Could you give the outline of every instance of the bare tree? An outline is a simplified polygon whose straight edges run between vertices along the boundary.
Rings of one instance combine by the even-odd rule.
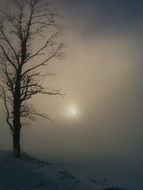
[[[0,96],[3,101],[6,112],[6,121],[9,126],[13,136],[13,152],[18,158],[20,155],[20,133],[22,125],[21,123],[21,119],[26,117],[27,118],[32,119],[37,115],[45,118],[49,118],[46,114],[42,114],[37,112],[30,103],[30,99],[34,96],[39,94],[52,95],[62,95],[60,89],[55,89],[45,88],[40,80],[45,77],[51,73],[45,73],[43,68],[49,65],[53,59],[58,58],[60,59],[64,56],[62,51],[64,46],[60,39],[60,28],[58,22],[59,16],[55,10],[51,10],[48,4],[46,4],[40,0],[11,0],[8,5],[12,11],[8,10],[1,10],[2,21],[0,27]]]

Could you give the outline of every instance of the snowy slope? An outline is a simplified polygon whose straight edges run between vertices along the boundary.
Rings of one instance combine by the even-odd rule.
[[[64,169],[53,164],[50,164],[29,158],[29,157],[25,156],[24,155],[22,159],[17,159],[13,157],[11,152],[5,151],[0,151],[0,190],[94,190],[102,190],[106,187],[100,182],[102,181],[97,181],[93,179],[92,180],[87,179],[83,176],[75,173],[74,171],[74,174],[69,171],[65,170]]]

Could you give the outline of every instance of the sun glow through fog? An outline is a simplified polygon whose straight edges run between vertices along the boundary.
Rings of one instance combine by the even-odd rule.
[[[68,116],[70,117],[74,117],[78,116],[78,111],[76,106],[73,105],[69,107],[67,111]]]

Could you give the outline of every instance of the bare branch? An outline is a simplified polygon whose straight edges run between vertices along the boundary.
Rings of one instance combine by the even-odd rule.
[[[61,90],[61,89],[48,90],[48,88],[46,92],[45,90],[38,93],[48,95],[56,96],[54,95],[59,95],[63,97],[67,94],[62,93]]]
[[[7,103],[8,103],[7,100],[6,94],[4,89],[5,88],[1,87],[2,96],[5,108],[6,112],[6,121],[9,126],[11,130],[13,130],[13,126],[10,121],[10,115]]]
[[[62,57],[62,53],[60,51],[64,46],[63,42],[62,44],[59,44],[59,45],[56,49],[52,54],[53,55],[51,55],[46,59],[40,63],[35,66],[31,67],[31,68],[26,70],[22,75],[22,76],[42,66],[43,66],[47,65],[51,59],[52,61],[53,58],[60,57],[58,58]]]
[[[15,69],[16,71],[17,69],[17,68],[14,63],[10,58],[4,47],[0,44],[0,48],[1,48],[5,56],[5,57],[11,64]]]
[[[48,46],[52,39],[54,39],[59,33],[59,31],[58,31],[53,34],[52,35],[48,40],[47,38],[47,40],[43,46],[35,53],[28,58],[25,62],[27,62],[38,55],[40,55],[41,51],[43,50]],[[42,53],[42,55],[43,55],[43,54]]]
[[[32,115],[35,116],[33,115],[41,117],[50,121],[50,122],[54,123],[54,121],[50,118],[48,114],[43,113],[33,112]]]
[[[19,57],[12,44],[7,37],[5,33],[2,28],[1,26],[0,31],[1,33],[4,38],[5,42],[7,42],[7,43],[13,52],[18,63],[19,63]]]

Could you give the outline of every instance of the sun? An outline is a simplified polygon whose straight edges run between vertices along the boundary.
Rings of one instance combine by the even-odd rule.
[[[77,112],[75,111],[77,110],[74,110],[72,112],[74,116]]]
[[[78,110],[76,106],[74,105],[71,106],[70,105],[67,111],[68,116],[70,117],[74,117],[78,116]]]

